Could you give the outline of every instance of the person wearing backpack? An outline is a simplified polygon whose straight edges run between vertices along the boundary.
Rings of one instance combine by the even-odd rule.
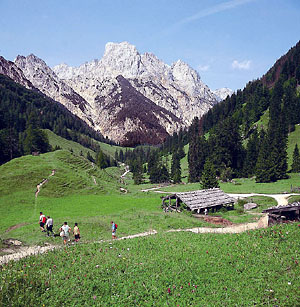
[[[52,236],[54,236],[53,231],[53,219],[49,216],[47,216],[46,227],[47,231],[47,235],[48,237],[51,233]]]
[[[118,227],[118,225],[112,221],[111,220],[112,230],[112,238],[114,239],[118,238],[116,236],[116,231]]]
[[[67,222],[64,222],[64,224],[60,229],[61,233],[59,234],[62,236],[64,244],[66,245],[66,244],[69,239],[69,234],[71,230],[72,229],[68,226]]]
[[[45,215],[41,212],[40,213],[39,222],[41,231],[44,232],[46,232],[45,228],[44,228],[46,221],[47,220]]]

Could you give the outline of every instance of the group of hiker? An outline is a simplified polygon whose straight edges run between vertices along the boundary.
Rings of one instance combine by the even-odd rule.
[[[42,232],[47,232],[47,236],[56,236],[53,232],[53,219],[49,216],[46,217],[43,213],[44,212],[40,212],[39,222],[40,228]],[[64,223],[59,229],[60,233],[59,236],[61,236],[65,245],[66,244],[70,239],[71,228],[66,221]],[[75,242],[78,242],[80,238],[80,231],[78,225],[79,224],[75,222],[73,230],[74,238]]]
[[[53,232],[53,219],[49,216],[46,217],[43,213],[44,212],[40,212],[39,222],[40,228],[42,232],[47,232],[47,236],[56,236]],[[66,221],[64,223],[59,229],[60,233],[59,236],[61,236],[65,245],[66,244],[70,239],[71,228]],[[78,227],[78,223],[75,223],[73,228],[74,240],[76,242],[78,242],[80,238],[80,231]],[[112,239],[117,239],[116,233],[118,226],[115,222],[111,221],[112,233]]]

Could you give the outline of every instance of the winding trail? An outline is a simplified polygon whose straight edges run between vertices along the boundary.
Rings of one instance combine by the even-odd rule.
[[[37,185],[37,189],[35,193],[35,197],[37,198],[39,193],[40,193],[41,188],[44,184],[48,182],[49,178],[54,175],[55,175],[55,170],[54,168],[48,178],[43,180],[42,182]]]
[[[202,227],[183,229],[172,229],[162,233],[181,232],[192,232],[198,234],[209,233],[222,234],[231,233],[229,234],[239,233],[251,230],[268,227],[268,216],[264,214],[259,221],[252,223],[248,223],[219,228],[214,228]],[[0,265],[7,263],[12,260],[17,261],[25,257],[42,254],[49,251],[56,249],[60,249],[65,246],[59,245],[49,245],[51,244],[42,247],[40,246],[22,247],[18,248],[15,253],[8,254],[0,257]],[[117,238],[116,240],[121,240],[132,239],[154,235],[158,233],[156,230],[150,230],[150,231],[122,237]],[[94,243],[112,242],[114,240],[110,239],[111,240],[105,240],[95,241]],[[81,244],[90,244],[88,243],[78,243]]]

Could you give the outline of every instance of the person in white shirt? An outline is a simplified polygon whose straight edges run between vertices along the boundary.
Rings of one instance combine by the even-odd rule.
[[[47,236],[51,235],[50,234],[50,232],[53,237],[53,219],[49,216],[47,216],[46,226],[47,232]]]
[[[69,239],[69,234],[71,230],[72,229],[68,226],[67,222],[64,222],[64,225],[60,228],[61,234],[61,235],[63,239],[64,244],[66,244]]]

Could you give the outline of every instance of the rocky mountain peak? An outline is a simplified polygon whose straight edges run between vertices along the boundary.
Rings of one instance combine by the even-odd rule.
[[[90,115],[90,107],[88,103],[77,93],[68,85],[58,77],[55,73],[43,60],[36,56],[31,54],[27,56],[18,56],[15,60],[15,65],[20,69],[21,69],[26,78],[38,89],[43,93],[54,100],[59,102],[65,106],[74,114],[80,117],[88,123],[92,122]]]
[[[219,102],[227,98],[228,95],[229,97],[233,94],[233,90],[230,89],[226,87],[223,88],[221,88],[214,91],[212,92],[215,94],[216,98]]]
[[[35,88],[31,82],[27,79],[20,68],[16,66],[13,62],[6,60],[4,57],[0,56],[0,73],[9,77],[14,81],[24,86],[29,89],[35,89]]]

